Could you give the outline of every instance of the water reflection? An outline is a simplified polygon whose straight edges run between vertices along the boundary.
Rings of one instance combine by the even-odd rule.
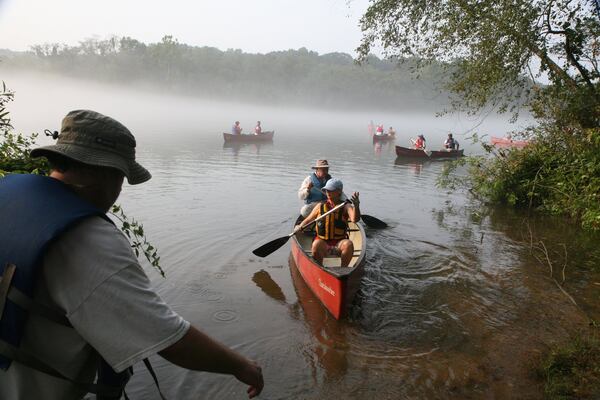
[[[349,346],[346,340],[343,322],[336,321],[326,310],[304,282],[295,265],[292,257],[290,255],[289,264],[293,284],[297,297],[297,303],[288,304],[281,288],[271,277],[267,271],[261,270],[254,274],[252,280],[266,295],[281,304],[286,304],[291,317],[302,322],[310,333],[314,341],[306,348],[302,352],[314,383],[320,383],[322,373],[325,381],[335,381],[344,375],[348,368],[347,354]]]
[[[395,151],[394,141],[388,140],[390,141],[377,141],[373,140],[373,146],[374,154],[378,157],[392,153]]]
[[[265,149],[273,146],[273,142],[259,143],[245,143],[227,142],[223,142],[223,149],[230,149],[233,154],[237,156],[243,148],[244,150],[254,154],[260,154],[261,148]]]
[[[266,271],[261,269],[253,275],[252,280],[266,295],[274,300],[279,303],[287,304],[285,296],[280,286],[271,278],[270,274]]]
[[[396,157],[394,164],[396,166],[401,166],[405,167],[409,169],[416,175],[420,175],[424,167],[427,167],[431,162],[430,160],[401,157]]]
[[[343,322],[339,322],[330,315],[303,280],[290,255],[289,263],[292,280],[303,314],[304,322],[316,341],[313,345],[312,354],[307,354],[308,360],[313,369],[313,379],[318,382],[319,370],[323,368],[326,381],[335,381],[345,374],[348,368],[347,354],[348,349]]]

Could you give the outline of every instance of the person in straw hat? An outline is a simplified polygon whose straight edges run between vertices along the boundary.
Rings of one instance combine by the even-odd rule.
[[[263,388],[262,372],[258,365],[201,332],[172,310],[155,292],[132,251],[129,242],[105,214],[119,196],[124,178],[133,186],[148,181],[152,175],[135,160],[136,139],[125,126],[110,117],[88,110],[77,110],[68,113],[63,120],[56,144],[33,149],[31,157],[47,157],[51,166],[50,176],[13,174],[0,179],[0,218],[3,227],[0,231],[0,351],[0,398],[13,400],[38,399],[82,399],[89,392],[97,393],[99,399],[120,399],[133,364],[143,360],[151,371],[147,357],[157,353],[170,362],[187,369],[229,374],[248,385],[249,397],[257,396]],[[97,385],[91,385],[97,375]]]
[[[327,199],[325,194],[321,190],[331,177],[329,174],[329,165],[327,160],[323,159],[318,159],[312,168],[313,172],[304,179],[298,191],[298,197],[305,202],[299,213],[304,217],[307,217],[315,206],[321,202]],[[342,201],[346,200],[346,196],[342,194]]]

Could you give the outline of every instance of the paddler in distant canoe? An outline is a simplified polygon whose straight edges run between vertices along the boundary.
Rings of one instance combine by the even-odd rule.
[[[234,125],[233,125],[231,130],[231,134],[236,135],[240,135],[242,131],[242,129],[239,121],[235,121]]]
[[[423,134],[419,134],[416,140],[415,140],[411,138],[410,140],[413,142],[415,150],[416,149],[420,149],[424,150],[426,147],[426,139],[425,139]]]

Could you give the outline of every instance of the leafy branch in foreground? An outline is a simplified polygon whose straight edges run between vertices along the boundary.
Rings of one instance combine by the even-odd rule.
[[[129,218],[125,215],[121,206],[114,204],[111,209],[110,213],[121,222],[121,229],[131,242],[131,245],[137,257],[142,253],[151,265],[156,268],[163,277],[165,277],[164,271],[160,265],[160,256],[158,256],[157,250],[153,245],[148,242],[143,229],[143,225],[134,219],[133,218]]]

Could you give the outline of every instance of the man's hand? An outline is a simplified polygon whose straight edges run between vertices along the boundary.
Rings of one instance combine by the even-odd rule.
[[[358,208],[360,203],[359,196],[359,192],[354,192],[352,195],[351,200],[354,206],[354,207]]]
[[[242,370],[237,374],[235,376],[238,380],[248,385],[247,393],[249,398],[254,398],[260,394],[264,386],[264,382],[261,367],[253,361],[248,360],[248,362]]]
[[[299,224],[295,226],[293,232],[294,235],[298,233],[303,230],[302,224]]]

